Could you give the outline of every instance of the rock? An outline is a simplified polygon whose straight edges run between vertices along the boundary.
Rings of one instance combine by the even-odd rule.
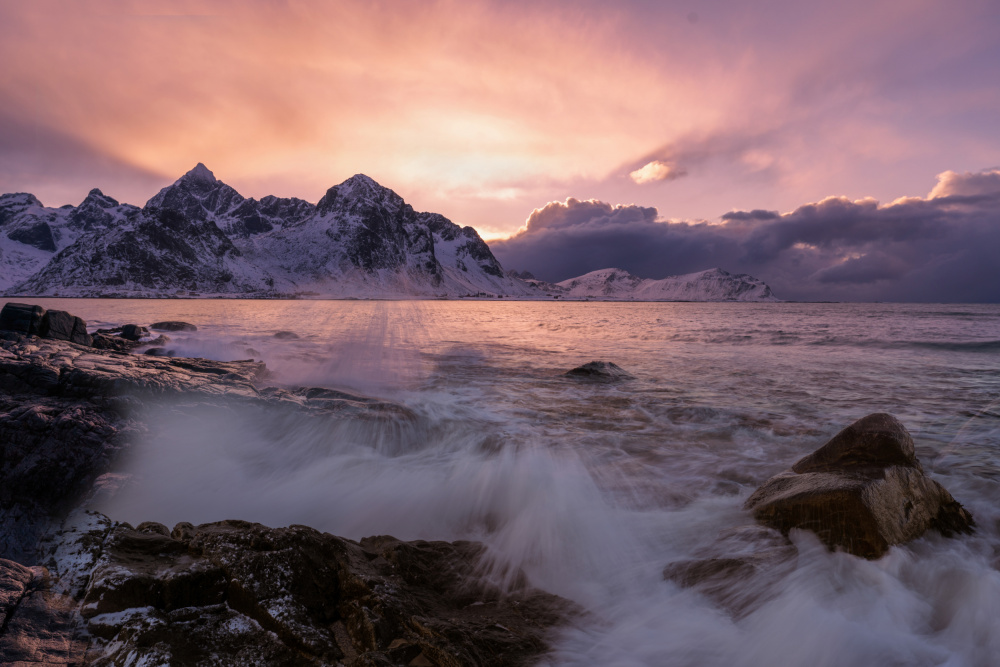
[[[159,524],[142,524],[135,531],[123,524],[113,530],[95,567],[80,608],[94,642],[89,653],[110,665],[126,659],[199,665],[210,656],[220,664],[333,664],[339,661],[360,665],[529,665],[546,649],[545,632],[575,611],[571,604],[555,596],[525,587],[505,594],[473,577],[483,546],[467,542],[402,542],[389,537],[368,538],[357,543],[301,526],[273,529],[239,520],[200,525],[179,524],[169,537]]]
[[[871,559],[879,558],[891,547],[917,538],[933,527],[946,536],[971,532],[974,525],[973,517],[941,485],[927,477],[915,456],[912,438],[901,423],[890,415],[877,412],[847,427],[817,451],[795,463],[792,468],[769,479],[748,498],[744,509],[752,510],[757,521],[786,533],[793,528],[811,529],[830,548],[841,548],[855,555]]]
[[[144,354],[148,356],[168,357],[172,357],[176,356],[176,352],[173,350],[169,350],[163,347],[153,347],[145,350]]]
[[[149,328],[155,331],[197,331],[197,327],[192,324],[180,321],[164,321],[151,324]]]
[[[8,560],[0,560],[0,665],[81,665],[88,643],[77,635],[79,619],[76,602],[70,598],[52,591],[53,580],[46,569],[41,567],[28,568]]]
[[[135,342],[140,340],[143,336],[148,334],[149,330],[143,327],[133,324],[126,324],[121,329],[120,337],[124,339]]]
[[[402,406],[319,387],[258,389],[254,384],[266,375],[265,364],[123,354],[9,332],[0,337],[0,560],[0,589],[0,664],[199,664],[508,665],[533,664],[546,650],[545,636],[577,609],[561,598],[524,587],[503,593],[476,578],[484,546],[467,542],[401,542],[389,537],[368,538],[357,543],[300,526],[274,529],[235,520],[206,525],[142,523],[135,528],[77,509],[121,483],[112,466],[141,433],[158,426],[138,421],[145,405],[174,397],[177,420],[220,409],[296,411],[296,419],[320,419],[317,429],[335,419],[390,419],[402,424],[415,417]],[[45,564],[28,568],[15,562]]]
[[[633,379],[633,376],[617,365],[611,362],[601,361],[593,361],[573,369],[565,373],[566,376],[605,382],[618,380]]]
[[[58,340],[65,340],[90,347],[94,340],[87,332],[85,321],[65,311],[49,310],[43,316],[40,332],[41,336]]]
[[[131,341],[126,340],[118,336],[107,335],[100,333],[95,333],[92,337],[92,346],[97,349],[106,350],[110,350],[123,353],[127,353],[137,345]]]
[[[298,339],[301,337],[294,332],[290,331],[279,331],[274,334],[274,338],[285,340],[292,339]]]
[[[40,335],[42,320],[46,310],[40,306],[8,302],[0,312],[0,330],[11,331],[31,335]]]

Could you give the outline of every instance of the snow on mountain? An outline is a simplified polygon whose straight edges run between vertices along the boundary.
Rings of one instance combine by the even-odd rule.
[[[14,294],[48,296],[153,296],[236,295],[251,294],[266,296],[275,294],[275,282],[271,276],[245,260],[229,238],[212,222],[193,220],[176,211],[168,209],[147,209],[133,220],[106,231],[84,234],[73,244],[56,255],[44,268],[10,290]]]
[[[94,188],[78,207],[47,208],[31,194],[17,193],[0,195],[0,291],[9,289],[39,271],[59,252],[73,245],[82,236],[88,233],[107,231],[135,217],[140,212],[137,207],[120,203]]]
[[[529,296],[533,290],[522,281],[508,277],[474,228],[457,226],[439,214],[415,212],[398,194],[359,174],[328,190],[317,206],[296,198],[245,198],[200,164],[149,200],[143,209],[120,205],[95,189],[80,206],[46,210],[32,195],[6,195],[0,199],[0,231],[6,235],[0,245],[1,289],[20,295],[124,296],[225,295],[268,296],[447,296],[484,295]]]
[[[296,198],[245,198],[201,163],[151,198],[142,209],[118,202],[94,188],[78,207],[45,208],[32,194],[20,193],[0,195],[0,290],[13,295],[107,296],[406,297],[507,296],[511,297],[667,301],[777,301],[765,283],[745,274],[733,275],[718,269],[658,280],[642,279],[618,269],[604,269],[553,285],[505,271],[473,228],[459,226],[439,214],[417,212],[396,193],[360,173],[329,189],[316,205]]]
[[[560,293],[563,298],[578,299],[588,298],[608,300],[673,301],[779,301],[764,282],[746,274],[731,274],[719,268],[656,280],[639,278],[621,269],[610,268],[595,271],[552,285],[547,284],[542,289],[562,288]]]

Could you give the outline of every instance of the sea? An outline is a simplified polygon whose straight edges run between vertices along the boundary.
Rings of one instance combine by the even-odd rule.
[[[131,481],[100,508],[117,520],[197,523],[238,518],[276,526],[303,524],[351,539],[385,533],[407,540],[481,540],[488,548],[481,575],[511,589],[521,580],[574,601],[584,611],[556,632],[541,665],[688,666],[1000,666],[1000,305],[442,301],[41,300],[44,307],[68,310],[97,327],[180,319],[197,325],[198,331],[171,333],[166,347],[179,356],[265,360],[272,385],[336,388],[401,404],[416,418],[395,421],[347,417],[312,419],[232,406],[177,419],[176,405],[150,408],[149,430],[121,465]],[[910,430],[923,468],[975,515],[976,533],[949,540],[933,532],[872,561],[825,549],[810,532],[791,531],[798,558],[782,575],[761,581],[735,578],[728,585],[749,602],[736,609],[713,596],[663,578],[664,568],[680,561],[755,552],[753,519],[741,506],[754,489],[854,421],[873,412],[893,413]],[[594,360],[614,362],[634,377],[617,383],[588,382],[565,376],[565,371]]]

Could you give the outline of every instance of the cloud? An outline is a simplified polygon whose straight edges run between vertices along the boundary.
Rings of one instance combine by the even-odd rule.
[[[801,300],[916,301],[1000,301],[1000,264],[994,258],[1000,243],[1000,190],[995,169],[971,174],[943,173],[930,196],[901,199],[884,206],[872,198],[854,200],[834,196],[800,206],[788,213],[760,210],[727,212],[719,224],[696,221],[667,222],[659,219],[655,209],[636,206],[616,206],[595,200],[554,202],[536,210],[520,233],[490,245],[505,267],[529,271],[543,280],[559,281],[601,268],[616,266],[643,277],[658,278],[716,267],[753,274],[769,283],[780,298]]]
[[[564,202],[551,202],[541,208],[534,210],[527,219],[525,226],[526,232],[536,232],[543,229],[553,229],[573,227],[599,227],[628,225],[633,223],[654,222],[658,213],[655,208],[632,205],[613,205],[593,199],[580,201],[574,198],[569,198]]]
[[[642,167],[629,173],[629,177],[637,184],[644,184],[652,182],[667,180],[673,180],[685,175],[686,171],[666,162],[658,160],[654,160],[646,164]]]
[[[1000,193],[1000,169],[991,169],[976,173],[968,172],[958,173],[951,171],[946,171],[938,175],[938,183],[930,194],[930,198],[948,197],[957,195],[966,196],[986,195]]]

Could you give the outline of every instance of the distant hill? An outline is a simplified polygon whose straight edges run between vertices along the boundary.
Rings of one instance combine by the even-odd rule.
[[[539,291],[566,299],[630,300],[649,301],[742,301],[769,302],[780,301],[772,293],[770,287],[762,281],[746,274],[731,274],[719,268],[656,280],[639,278],[621,269],[609,268],[591,272],[579,277],[553,284],[535,280],[528,280]]]

